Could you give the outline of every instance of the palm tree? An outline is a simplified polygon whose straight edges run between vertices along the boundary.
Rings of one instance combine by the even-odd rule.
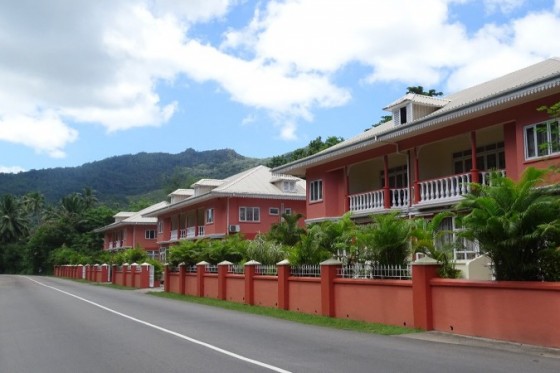
[[[36,227],[40,224],[43,211],[45,204],[45,200],[44,195],[38,192],[30,192],[23,196],[22,203],[29,217],[32,228]]]
[[[282,216],[282,222],[272,225],[269,233],[269,237],[274,240],[282,244],[292,246],[299,242],[301,235],[306,231],[304,229],[298,226],[298,221],[304,216],[301,214],[286,214],[285,212]]]
[[[556,250],[560,243],[560,197],[547,192],[546,188],[538,187],[548,171],[530,167],[526,169],[517,183],[498,174],[492,176],[490,185],[476,185],[457,207],[470,212],[462,219],[465,237],[478,240],[481,251],[492,259],[497,280],[521,281],[526,280],[546,280],[548,276],[542,269],[541,261],[545,257],[550,257],[550,252]]]
[[[372,216],[373,224],[371,231],[367,235],[368,244],[373,250],[373,256],[375,261],[383,265],[402,265],[406,263],[409,252],[409,243],[413,229],[412,224],[407,220],[400,217],[398,213],[391,213]]]
[[[29,222],[27,218],[21,202],[17,198],[9,194],[7,194],[0,197],[0,242],[5,243],[14,242],[23,237],[28,233],[29,227]]]

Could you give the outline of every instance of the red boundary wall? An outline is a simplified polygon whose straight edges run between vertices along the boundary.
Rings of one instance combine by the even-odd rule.
[[[506,282],[454,280],[437,278],[437,265],[430,262],[426,263],[418,262],[412,265],[412,280],[378,280],[346,279],[337,277],[337,270],[342,265],[335,261],[327,261],[321,264],[321,274],[319,278],[290,276],[290,265],[278,265],[278,276],[263,276],[255,274],[256,264],[246,265],[244,274],[228,274],[228,263],[218,265],[218,273],[206,273],[207,263],[198,264],[195,272],[188,273],[182,264],[176,273],[165,267],[165,291],[180,294],[209,297],[241,303],[271,307],[305,313],[394,325],[523,343],[560,348],[560,283],[524,282]]]
[[[122,266],[110,266],[106,264],[98,265],[60,265],[54,266],[54,276],[75,279],[81,279],[93,282],[102,283],[111,283],[117,285],[138,288],[150,288],[149,264],[145,264],[139,265],[134,263],[130,265],[126,264]],[[154,287],[160,287],[159,280],[154,280]]]
[[[337,270],[342,265],[335,261],[327,261],[321,264],[321,274],[319,278],[290,276],[290,264],[277,265],[278,276],[263,276],[255,274],[258,263],[250,262],[245,266],[244,274],[228,274],[228,262],[219,264],[217,273],[207,273],[207,263],[200,263],[196,268],[196,272],[188,272],[182,264],[176,273],[166,266],[164,288],[166,292],[213,298],[247,304],[271,307],[305,313],[409,327],[551,347],[560,348],[560,283],[530,282],[506,282],[455,280],[437,278],[437,264],[417,262],[412,265],[412,280],[370,280],[337,278]],[[147,287],[149,280],[147,267],[134,265],[111,268],[111,281],[115,284],[140,288]],[[97,266],[55,266],[54,274],[59,277],[87,279],[91,281],[107,282],[109,267],[105,265]]]

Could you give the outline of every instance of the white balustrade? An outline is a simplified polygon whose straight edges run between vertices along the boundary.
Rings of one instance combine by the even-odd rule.
[[[356,212],[369,210],[384,209],[384,194],[383,190],[377,190],[364,193],[355,194],[349,196],[350,211]]]
[[[202,226],[198,226],[198,236],[204,236],[205,234],[205,230],[204,228],[206,227]]]
[[[396,188],[390,190],[391,196],[391,207],[394,208],[400,208],[407,207],[409,204],[409,189],[407,188]]]
[[[180,229],[179,233],[179,237],[180,239],[184,239],[188,237],[188,233],[187,229]]]
[[[471,173],[464,173],[441,178],[419,182],[421,203],[434,202],[442,201],[452,199],[457,199],[470,191]]]
[[[171,240],[177,240],[178,238],[178,231],[176,230],[171,230],[170,239]]]
[[[195,227],[188,227],[186,230],[186,237],[189,238],[194,238],[195,236]]]

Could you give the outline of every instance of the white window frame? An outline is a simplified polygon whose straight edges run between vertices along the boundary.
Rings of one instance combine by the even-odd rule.
[[[280,209],[276,207],[270,207],[269,210],[269,215],[276,216],[280,215]]]
[[[242,222],[260,222],[260,207],[247,207],[243,206],[239,208],[239,221]]]
[[[214,223],[214,208],[207,208],[205,214],[205,222],[206,224],[210,224]]]
[[[289,215],[293,214],[292,213],[292,209],[290,208],[284,208],[284,212],[282,213]]]
[[[158,233],[162,233],[163,231],[163,222],[160,220],[159,219],[157,223]]]
[[[310,181],[309,186],[309,201],[312,202],[318,202],[323,200],[323,183],[322,179],[318,179],[316,180]]]
[[[453,247],[454,260],[471,260],[481,255],[478,241],[473,241],[462,238],[459,235],[463,228],[459,226],[456,217],[447,217],[442,222],[442,226],[437,230],[444,230],[448,231],[440,240],[446,241],[447,244],[451,244]],[[457,247],[460,243],[461,248]],[[439,244],[436,241],[436,246]]]
[[[560,155],[560,124],[558,120],[552,120],[525,126],[524,129],[524,138],[525,160],[536,159],[553,155]],[[529,131],[531,131],[532,135],[529,135]]]
[[[282,182],[283,192],[290,193],[294,193],[296,190],[296,182],[293,180],[285,180]]]
[[[147,229],[149,230],[145,230],[145,239],[149,240],[156,239],[157,236],[156,231],[157,230],[151,229]]]

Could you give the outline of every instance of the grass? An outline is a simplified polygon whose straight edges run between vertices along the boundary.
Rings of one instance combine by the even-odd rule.
[[[395,335],[419,332],[419,330],[411,328],[359,321],[347,319],[334,318],[308,314],[268,307],[257,306],[253,306],[210,298],[206,298],[163,292],[149,292],[148,294],[154,296],[210,306],[236,311],[281,319],[304,324],[330,328],[382,335]]]

